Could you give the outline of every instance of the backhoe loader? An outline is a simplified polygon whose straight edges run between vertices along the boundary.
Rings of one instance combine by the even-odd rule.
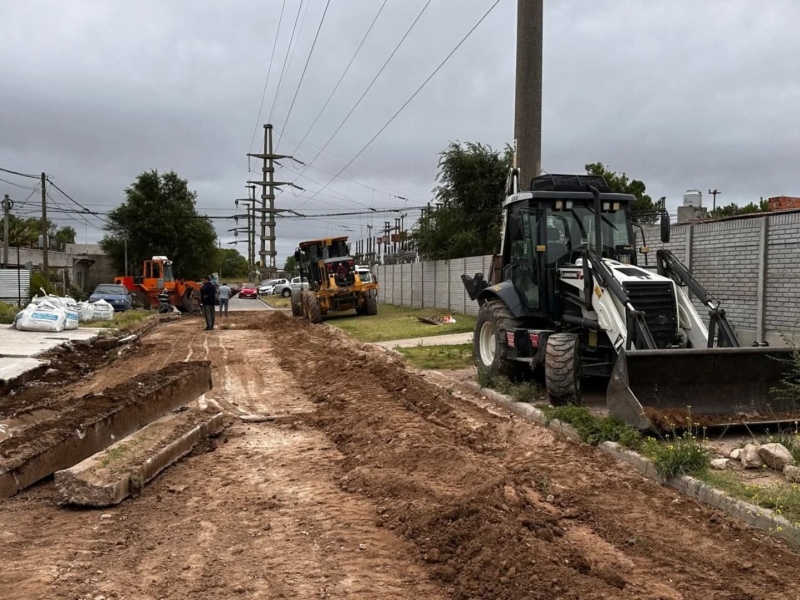
[[[772,392],[791,374],[792,349],[768,347],[766,343],[742,348],[720,304],[668,249],[657,250],[655,271],[638,265],[631,206],[636,197],[612,192],[602,177],[578,175],[543,175],[532,179],[530,191],[519,191],[519,169],[512,169],[506,184],[500,254],[494,256],[488,280],[481,274],[461,276],[468,294],[480,307],[473,340],[479,372],[512,377],[534,376],[544,383],[551,405],[580,404],[583,380],[593,376],[608,380],[606,397],[609,413],[642,430],[686,426],[687,420],[707,426],[799,420],[794,400]],[[660,218],[661,242],[669,242],[669,216],[663,209],[652,217]],[[690,298],[690,292],[708,311],[707,325]],[[642,228],[642,253],[649,253]]]
[[[143,261],[142,276],[119,276],[114,278],[114,283],[125,285],[140,306],[147,309],[161,307],[164,303],[164,297],[168,297],[168,303],[182,312],[191,313],[200,311],[199,283],[182,279],[176,279],[173,274],[172,261],[165,256],[153,256],[151,260]]]

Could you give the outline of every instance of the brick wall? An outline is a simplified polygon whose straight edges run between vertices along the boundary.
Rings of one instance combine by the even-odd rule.
[[[721,302],[738,337],[744,346],[762,338],[774,345],[782,344],[784,336],[800,338],[800,304],[795,297],[800,291],[800,212],[709,223],[677,225],[672,228],[668,245],[661,244],[659,226],[644,227],[645,240],[651,251],[647,256],[638,253],[639,265],[655,269],[657,248],[665,247],[673,252],[678,259],[688,266],[701,284]],[[418,307],[433,307],[473,315],[477,314],[477,303],[470,301],[460,280],[461,274],[473,275],[479,271],[488,276],[491,256],[477,256],[463,259],[377,267],[380,286],[379,300],[386,303]],[[693,299],[702,318],[708,323],[707,309]],[[638,249],[642,246],[641,231],[635,228]],[[401,294],[401,268],[403,272]]]

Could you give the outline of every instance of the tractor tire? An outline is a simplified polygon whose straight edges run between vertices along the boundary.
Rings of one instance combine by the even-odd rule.
[[[181,303],[178,307],[180,312],[191,314],[195,314],[201,312],[200,299],[199,294],[193,290],[189,289],[184,293],[184,297],[181,299]]]
[[[570,404],[577,405],[581,403],[580,354],[580,340],[578,335],[569,333],[557,333],[549,336],[547,343],[545,355],[545,375],[546,387],[551,405],[556,406],[561,406]]]
[[[144,293],[140,291],[133,291],[131,294],[132,300],[132,304],[134,308],[142,308],[148,311],[151,307],[150,298]]]
[[[292,293],[292,291],[288,288],[287,288],[282,291],[282,296],[285,297],[290,297]]]
[[[366,299],[365,310],[365,314],[369,316],[373,316],[377,315],[378,311],[378,305],[376,296],[370,293],[369,292]]]
[[[290,300],[292,315],[295,317],[302,317],[303,313],[302,292],[296,291],[292,291]]]
[[[525,367],[524,363],[511,360],[501,356],[499,349],[505,342],[505,332],[521,326],[520,321],[514,318],[505,304],[498,300],[491,300],[484,303],[479,312],[475,327],[473,339],[474,352],[479,375],[491,377],[504,376],[512,380],[518,380]]]
[[[315,293],[307,291],[305,301],[305,312],[306,316],[312,324],[318,324],[322,323],[322,315],[318,299]]]

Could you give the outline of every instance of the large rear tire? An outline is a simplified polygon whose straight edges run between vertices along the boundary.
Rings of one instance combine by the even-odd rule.
[[[290,300],[292,315],[295,317],[302,317],[303,315],[302,292],[298,291],[292,291]]]
[[[142,308],[148,310],[152,307],[148,296],[144,293],[137,290],[132,292],[131,291],[132,303],[133,308]]]
[[[376,296],[371,293],[368,293],[365,305],[365,314],[369,316],[373,316],[377,315],[378,311],[378,305]]]
[[[478,374],[490,377],[503,376],[515,380],[519,378],[524,368],[524,364],[501,356],[500,348],[504,345],[506,332],[521,326],[520,321],[514,318],[509,310],[501,300],[489,300],[480,309],[476,323],[473,342]]]
[[[310,292],[306,292],[304,304],[305,310],[305,315],[312,324],[320,324],[323,320],[318,298],[314,292],[308,291]]]
[[[561,406],[570,404],[577,405],[581,404],[580,353],[580,340],[578,335],[569,333],[557,333],[548,336],[545,358],[545,374],[546,386],[551,406]]]

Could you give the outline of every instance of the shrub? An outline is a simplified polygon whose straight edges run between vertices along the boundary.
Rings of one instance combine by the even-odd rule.
[[[564,406],[558,407],[542,406],[541,408],[550,421],[555,419],[572,425],[576,430],[583,441],[593,445],[606,441],[616,442],[625,447],[636,450],[641,447],[643,440],[641,433],[621,420],[613,417],[598,417],[592,414],[585,406]]]
[[[642,447],[644,454],[651,458],[659,475],[667,479],[680,475],[691,475],[701,473],[709,468],[711,451],[704,447],[697,437],[691,430],[687,430],[680,436],[675,436],[671,441],[669,437],[662,442],[648,437],[644,442]]]
[[[539,399],[540,391],[537,385],[532,382],[523,382],[515,383],[504,376],[494,376],[490,375],[485,372],[478,372],[478,382],[482,387],[494,389],[499,392],[510,396],[519,402],[532,403]]]

